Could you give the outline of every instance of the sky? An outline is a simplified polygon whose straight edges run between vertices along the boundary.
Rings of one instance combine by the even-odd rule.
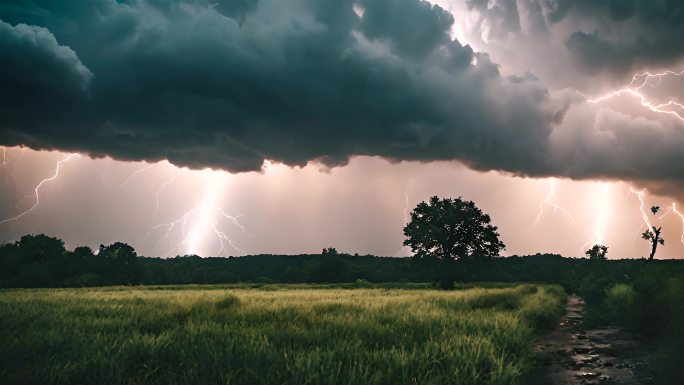
[[[406,256],[402,231],[412,207],[434,195],[472,200],[491,217],[506,245],[505,255],[547,252],[580,257],[594,242],[608,245],[610,258],[636,258],[649,255],[649,243],[640,238],[647,225],[662,226],[665,243],[656,257],[684,258],[684,3],[672,0],[603,2],[563,0],[471,1],[367,0],[350,1],[254,0],[41,1],[17,0],[0,3],[0,145],[3,151],[0,178],[0,241],[12,241],[27,233],[44,233],[64,239],[68,247],[127,242],[143,255],[166,257],[187,254],[210,256],[313,253],[330,246],[349,253]],[[656,216],[649,211],[652,205],[661,206]]]

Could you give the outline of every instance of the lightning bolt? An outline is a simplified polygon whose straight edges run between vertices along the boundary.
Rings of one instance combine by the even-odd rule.
[[[682,223],[682,231],[680,237],[680,241],[683,245],[684,243],[684,214],[677,210],[675,201],[674,203],[673,201],[672,206],[673,212],[678,216]]]
[[[415,180],[410,179],[409,183],[404,193],[404,200],[403,219],[402,228],[410,222],[410,217],[409,196],[409,192],[414,185]],[[399,255],[405,252],[411,253],[410,247],[401,245],[403,246],[393,254]]]
[[[664,213],[658,218],[661,220],[670,214],[674,214],[678,216],[682,223],[682,231],[680,237],[680,241],[683,245],[684,243],[684,214],[683,214],[679,211],[678,210],[676,206],[676,202],[673,201],[665,213]]]
[[[655,73],[645,72],[634,75],[630,83],[625,87],[594,99],[586,99],[590,102],[595,104],[616,97],[624,95],[629,95],[637,98],[642,106],[649,109],[654,112],[672,115],[684,123],[684,104],[670,100],[665,103],[655,103],[648,101],[646,95],[642,94],[642,89],[653,79],[657,79],[657,83],[651,86],[659,85],[663,77],[668,75],[675,76],[680,76],[684,75],[684,71],[677,72],[671,71],[663,71],[665,72]],[[681,111],[671,110],[673,108],[682,110]]]
[[[160,195],[167,186],[175,181],[176,175],[175,177],[175,173],[168,181],[164,182],[156,192],[155,195],[155,208],[151,214],[155,214],[159,208],[159,197]]]
[[[559,205],[558,199],[556,193],[556,187],[557,181],[554,177],[549,180],[549,189],[544,199],[540,202],[539,206],[539,210],[537,215],[533,223],[533,226],[538,224],[544,213],[544,206],[550,206],[553,210],[554,214],[557,214],[559,212],[568,218],[573,225],[576,223],[574,217],[570,214],[568,210]]]
[[[127,192],[129,182],[136,176],[139,174],[152,168],[155,164],[150,164],[148,165],[140,168],[135,171],[128,176],[117,188],[123,188],[125,192],[126,190]]]
[[[55,171],[53,176],[46,178],[40,181],[34,190],[35,201],[33,205],[28,209],[18,215],[17,216],[0,221],[0,224],[2,224],[15,221],[21,218],[30,213],[40,206],[40,190],[46,183],[51,182],[57,179],[59,175],[60,169],[63,163],[66,162],[75,157],[80,157],[80,155],[74,153],[69,155],[65,158],[61,160],[56,163]],[[3,153],[3,166],[4,168],[5,161],[4,150]]]
[[[653,227],[652,226],[648,218],[648,216],[644,208],[644,201],[645,189],[643,189],[639,191],[634,190],[631,186],[630,188],[630,192],[636,195],[638,198],[640,202],[640,211],[642,215],[642,218],[646,227],[646,229],[650,229]]]
[[[589,227],[585,233],[592,233],[592,235],[582,247],[582,251],[595,244],[606,244],[604,231],[607,226],[611,216],[610,202],[610,198],[612,187],[611,183],[602,183],[597,186],[599,190],[596,194],[600,197],[595,207],[594,223]]]
[[[226,213],[216,202],[223,188],[223,180],[212,176],[202,198],[192,209],[173,221],[154,226],[145,237],[146,238],[154,231],[158,229],[165,229],[162,238],[168,239],[175,229],[180,233],[181,240],[173,246],[165,255],[170,255],[175,252],[180,254],[184,250],[189,254],[200,254],[202,245],[207,237],[212,236],[218,241],[219,247],[216,256],[228,255],[229,248],[241,254],[245,254],[228,235],[226,231],[219,229],[219,223],[226,220],[247,235],[253,237],[240,222],[242,215],[232,216]]]

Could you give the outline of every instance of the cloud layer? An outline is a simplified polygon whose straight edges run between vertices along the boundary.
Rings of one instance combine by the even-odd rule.
[[[260,170],[265,159],[299,166],[315,159],[329,166],[344,165],[354,155],[371,155],[393,160],[458,160],[477,170],[493,169],[533,176],[605,177],[674,182],[684,179],[684,136],[681,122],[649,113],[636,117],[629,111],[588,103],[583,95],[573,90],[550,91],[533,73],[504,77],[486,53],[477,52],[451,37],[454,15],[425,1],[364,0],[360,1],[123,1],[103,0],[83,2],[34,1],[0,5],[0,52],[2,95],[0,144],[75,151],[127,160],[168,160],[180,166],[221,168],[232,171]],[[652,9],[638,2],[627,8],[560,1],[550,9],[546,2],[519,2],[492,8],[492,2],[471,2],[472,12],[481,12],[491,40],[522,32],[535,19],[539,30],[578,17],[603,28],[578,30],[568,35],[564,48],[590,76],[608,70],[622,75],[641,63],[671,64],[682,56],[681,47],[672,47],[683,31],[675,16],[660,24],[657,17],[673,12],[669,1]],[[648,161],[644,160],[644,143],[648,143]],[[516,4],[527,3],[523,11]]]

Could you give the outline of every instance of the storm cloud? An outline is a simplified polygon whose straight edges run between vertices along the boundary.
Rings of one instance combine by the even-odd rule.
[[[468,8],[477,12],[476,27],[484,40],[501,40],[512,34],[522,33],[547,35],[557,29],[565,47],[571,54],[577,66],[585,75],[594,76],[601,74],[623,79],[631,77],[633,72],[648,68],[668,66],[680,63],[684,55],[684,27],[684,3],[677,0],[649,1],[632,0],[614,1],[562,0],[513,0],[468,0]],[[526,24],[528,28],[521,28],[521,24]]]
[[[684,142],[681,124],[650,117],[636,119],[587,103],[585,97],[570,90],[551,91],[531,72],[502,77],[499,64],[450,36],[455,16],[438,6],[419,0],[303,1],[72,1],[46,1],[19,1],[0,4],[1,144],[80,152],[126,160],[162,160],[193,168],[212,167],[235,171],[260,170],[266,159],[294,166],[317,160],[328,166],[345,165],[351,157],[361,155],[379,156],[394,161],[458,160],[477,170],[495,169],[522,175],[678,180],[684,177],[682,157]],[[612,36],[608,27],[596,34],[571,35],[566,45],[587,68],[629,70],[640,57],[630,54],[627,45],[640,43],[639,37]],[[637,22],[655,46],[668,45],[663,32],[669,28],[682,30],[670,22],[651,27],[651,18],[638,16],[644,5],[626,13],[593,10],[598,18],[609,18],[614,24]],[[521,29],[516,6],[507,6],[493,14],[491,38],[502,38]],[[589,6],[559,3],[555,9],[537,7],[549,23],[566,19],[574,12],[588,12]],[[641,137],[652,138],[657,148],[647,164],[639,154]],[[483,2],[471,6],[484,12]],[[613,51],[601,45],[609,41]],[[667,60],[677,56],[675,48]]]

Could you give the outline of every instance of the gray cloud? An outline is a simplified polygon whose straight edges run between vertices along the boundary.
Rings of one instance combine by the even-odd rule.
[[[593,19],[597,27],[591,31],[577,31],[568,38],[567,46],[576,56],[581,66],[591,73],[606,71],[625,76],[631,76],[631,72],[646,67],[674,65],[684,57],[684,27],[684,3],[676,0],[650,2],[633,0],[600,2],[584,1],[574,2],[570,11],[579,17]]]
[[[97,1],[75,7],[73,3],[37,2],[42,6],[28,9],[17,6],[0,8],[0,16],[11,23],[23,22],[50,29],[65,50],[72,49],[95,75],[86,91],[93,97],[76,105],[60,98],[53,98],[54,108],[72,119],[62,121],[36,111],[36,118],[3,120],[2,144],[28,144],[35,148],[75,149],[123,159],[163,159],[192,167],[213,166],[239,171],[259,169],[266,158],[298,166],[316,158],[329,165],[345,164],[352,155],[377,155],[396,160],[461,159],[477,168],[500,168],[517,172],[543,168],[543,143],[550,130],[549,124],[557,110],[542,85],[532,78],[504,79],[484,54],[477,54],[448,35],[454,17],[439,7],[420,1],[362,1],[363,17],[356,15],[351,2],[245,2],[236,9],[199,2],[129,2]],[[43,72],[59,71],[63,63],[48,62],[27,68],[20,76],[31,80]],[[23,91],[21,84],[5,90],[7,95]]]
[[[350,1],[220,1],[104,1],[16,2],[1,5],[0,58],[9,70],[0,72],[4,101],[24,94],[0,121],[0,144],[78,151],[128,160],[168,160],[180,166],[216,167],[234,171],[260,170],[265,159],[301,166],[315,159],[329,166],[344,165],[355,155],[380,156],[390,160],[458,160],[477,170],[497,169],[521,175],[632,178],[675,181],[683,177],[681,156],[683,145],[680,125],[649,116],[634,120],[586,103],[583,96],[567,91],[550,93],[535,75],[505,76],[486,53],[477,52],[449,36],[455,18],[440,7],[421,1],[361,0],[355,5]],[[522,13],[509,2],[500,2],[493,12],[492,36],[506,36],[506,31],[538,29],[570,18],[589,7],[560,2],[555,6],[527,1]],[[40,44],[26,45],[27,56],[12,56],[24,30],[43,36]],[[650,161],[641,159],[639,139],[660,137]],[[636,21],[641,5],[635,11],[606,13],[616,24]],[[577,53],[592,48],[597,55],[611,52],[589,38],[576,46]],[[40,57],[27,66],[17,58]],[[484,3],[474,2],[470,7],[485,12]]]
[[[479,14],[476,25],[485,40],[500,40],[517,33],[548,34],[550,30],[559,30],[566,48],[572,54],[579,69],[586,75],[608,74],[619,79],[630,78],[633,72],[646,68],[661,67],[676,64],[684,58],[684,27],[684,3],[678,0],[652,1],[629,0],[617,1],[557,0],[553,1],[541,0],[491,1],[469,0],[468,7]],[[521,23],[530,28],[521,28]]]

